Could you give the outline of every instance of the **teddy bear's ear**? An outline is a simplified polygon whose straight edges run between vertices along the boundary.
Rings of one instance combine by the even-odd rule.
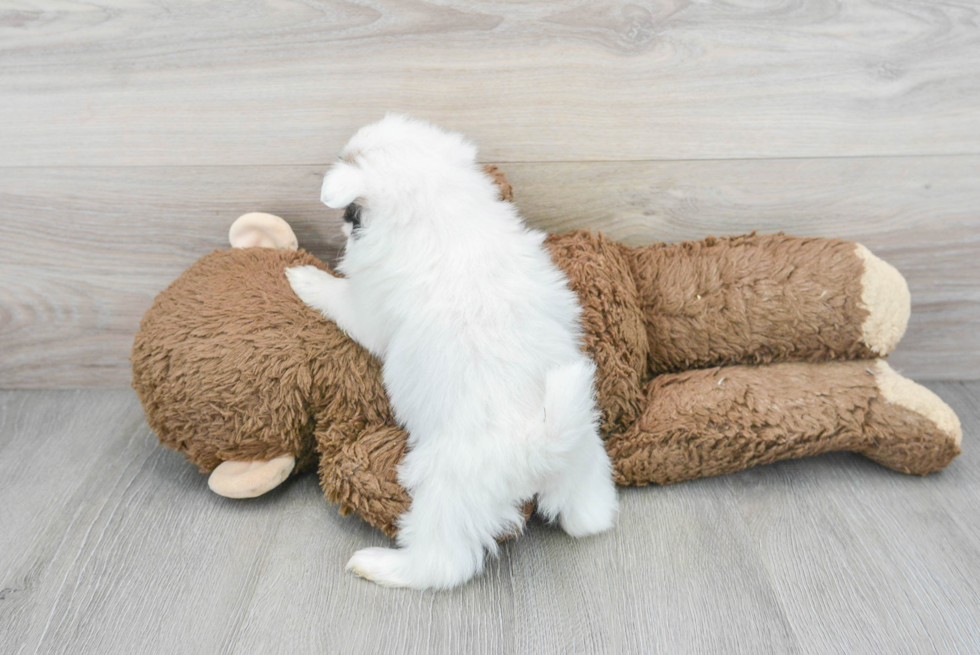
[[[229,231],[229,240],[232,247],[239,248],[261,247],[286,250],[298,250],[297,238],[288,223],[280,217],[266,213],[254,212],[240,216],[232,225]]]
[[[230,498],[252,498],[264,494],[282,483],[292,472],[295,466],[295,456],[285,455],[270,460],[252,461],[225,461],[215,468],[209,478],[208,485],[216,494]]]

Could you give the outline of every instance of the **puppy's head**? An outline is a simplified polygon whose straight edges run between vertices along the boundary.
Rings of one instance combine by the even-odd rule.
[[[321,202],[332,208],[345,208],[345,231],[349,236],[364,225],[379,220],[397,220],[411,214],[413,208],[428,205],[435,196],[472,183],[474,174],[479,175],[484,187],[489,180],[476,163],[477,148],[461,134],[443,130],[429,123],[396,114],[387,114],[384,119],[361,128],[344,147],[338,162],[331,167],[324,179],[321,191]]]

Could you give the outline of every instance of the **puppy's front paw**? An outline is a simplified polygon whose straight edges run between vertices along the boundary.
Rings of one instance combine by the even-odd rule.
[[[318,309],[322,309],[322,298],[325,286],[333,280],[332,276],[312,265],[305,265],[285,269],[286,276],[294,292],[305,304]]]
[[[363,578],[384,586],[397,587],[410,587],[410,581],[404,571],[406,560],[405,554],[397,549],[375,547],[358,550],[350,559],[344,568]]]

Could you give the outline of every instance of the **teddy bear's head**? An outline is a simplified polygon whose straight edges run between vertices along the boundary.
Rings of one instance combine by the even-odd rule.
[[[358,375],[377,364],[337,328],[304,305],[291,290],[283,272],[286,267],[309,264],[327,268],[313,256],[297,248],[296,236],[283,219],[267,214],[245,214],[234,223],[230,232],[231,250],[215,251],[196,262],[156,298],[141,322],[132,350],[133,385],[145,408],[148,421],[162,443],[184,454],[204,472],[221,469],[211,480],[212,489],[225,496],[255,496],[273,487],[291,473],[314,463],[314,419],[327,405],[347,405],[353,396],[364,397],[364,388]]]

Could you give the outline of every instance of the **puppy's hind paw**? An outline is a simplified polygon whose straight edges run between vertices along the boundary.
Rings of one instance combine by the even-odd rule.
[[[580,494],[571,502],[566,505],[559,513],[559,522],[563,530],[571,536],[578,538],[589,536],[604,532],[613,528],[618,512],[618,500],[614,485],[611,480],[606,479],[600,481],[588,489],[588,493]]]
[[[572,537],[581,538],[601,533],[609,530],[614,527],[617,510],[615,505],[597,503],[589,506],[580,505],[562,512],[559,517],[559,522],[563,530]]]
[[[363,578],[383,586],[396,587],[408,587],[412,585],[404,571],[407,562],[404,553],[396,549],[375,547],[362,549],[354,553],[344,568]]]

